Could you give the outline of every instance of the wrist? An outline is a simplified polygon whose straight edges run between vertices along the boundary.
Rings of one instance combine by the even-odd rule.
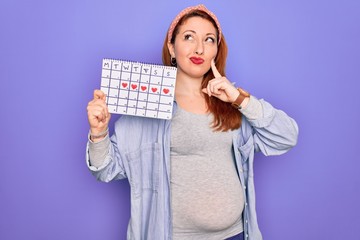
[[[229,98],[229,101],[231,104],[235,102],[239,96],[240,94],[240,93],[236,87],[234,87],[234,90],[233,88],[232,93]]]
[[[91,141],[96,142],[101,140],[108,134],[109,130],[109,128],[106,128],[106,129],[100,132],[96,132],[91,130],[89,132],[89,137]]]
[[[240,88],[237,88],[237,89],[239,93],[238,97],[232,102],[232,105],[234,108],[241,109],[243,105],[242,103],[243,103],[245,99],[250,97],[250,94],[246,91]]]

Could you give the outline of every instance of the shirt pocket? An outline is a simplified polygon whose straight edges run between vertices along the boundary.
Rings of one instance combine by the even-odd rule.
[[[159,184],[159,170],[161,158],[161,144],[157,143],[148,143],[150,144],[145,144],[140,148],[134,151],[128,152],[126,155],[128,162],[130,174],[129,175],[129,179],[131,190],[135,197],[139,197],[143,191],[157,191]]]
[[[241,156],[242,162],[242,166],[244,171],[248,171],[249,165],[249,159],[250,155],[254,148],[254,139],[252,135],[251,135],[245,143],[239,147],[239,149]]]

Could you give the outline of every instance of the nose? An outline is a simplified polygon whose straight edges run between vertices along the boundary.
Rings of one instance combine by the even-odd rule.
[[[196,45],[195,52],[197,55],[202,55],[204,52],[204,47],[202,42],[198,42]]]

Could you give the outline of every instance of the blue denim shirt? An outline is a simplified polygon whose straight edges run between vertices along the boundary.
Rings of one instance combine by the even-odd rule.
[[[90,165],[88,151],[87,152],[87,163],[90,170],[98,180],[108,182],[113,180],[127,178],[131,188],[131,216],[128,227],[127,239],[136,240],[144,239],[155,240],[172,240],[172,225],[170,183],[170,143],[171,121],[167,120],[128,116],[122,116],[115,124],[114,133],[111,138],[110,149],[103,164],[98,168]],[[260,151],[265,155],[278,155],[286,152],[292,147],[296,145],[298,133],[298,127],[295,121],[280,110],[274,108],[264,100],[259,100],[262,107],[262,116],[254,120],[243,118],[241,127],[233,133],[233,145],[235,160],[245,199],[245,205],[243,213],[244,233],[245,239],[252,240],[261,240],[262,236],[258,226],[255,205],[255,195],[253,169],[254,153]],[[177,107],[175,102],[173,111],[175,112]]]

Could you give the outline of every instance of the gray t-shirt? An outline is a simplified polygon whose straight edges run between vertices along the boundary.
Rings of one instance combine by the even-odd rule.
[[[243,192],[240,181],[237,174],[232,147],[232,131],[224,132],[215,132],[211,127],[213,116],[212,114],[196,114],[185,111],[179,107],[172,121],[171,144],[171,199],[173,218],[173,239],[196,239],[217,240],[224,239],[237,234],[243,231],[242,214],[244,206],[244,199]]]

